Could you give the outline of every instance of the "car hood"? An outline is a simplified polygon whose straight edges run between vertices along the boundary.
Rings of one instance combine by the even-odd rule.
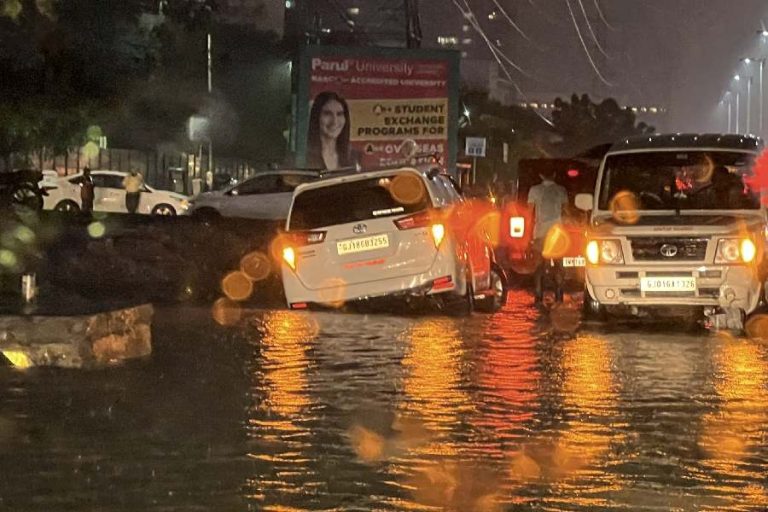
[[[608,233],[620,235],[648,235],[681,234],[708,235],[760,230],[764,223],[764,218],[761,212],[740,211],[736,212],[704,214],[700,213],[689,213],[665,215],[641,215],[631,223],[621,222],[611,217],[596,217],[593,222],[593,231],[599,233]]]
[[[195,196],[193,200],[198,201],[209,199],[212,198],[216,198],[224,196],[225,190],[217,190],[215,191],[211,191],[203,192]]]

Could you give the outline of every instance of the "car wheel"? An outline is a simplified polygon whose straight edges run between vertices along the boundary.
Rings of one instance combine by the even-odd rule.
[[[55,205],[54,210],[58,212],[71,213],[76,213],[80,211],[80,206],[75,202],[71,200],[63,200]]]
[[[476,306],[477,310],[486,313],[494,313],[502,309],[506,303],[508,289],[506,276],[502,269],[494,263],[491,267],[490,285],[491,284],[490,290],[491,294],[476,302]]]
[[[151,211],[152,215],[165,216],[175,216],[177,213],[175,209],[170,205],[162,203],[164,204],[159,204],[154,207]]]

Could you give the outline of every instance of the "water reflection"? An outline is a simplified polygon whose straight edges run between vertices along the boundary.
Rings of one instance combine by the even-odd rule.
[[[287,311],[266,312],[261,319],[255,319],[261,338],[254,337],[255,348],[260,354],[259,363],[253,374],[254,379],[253,396],[256,403],[249,419],[248,429],[252,449],[249,457],[265,464],[258,464],[261,473],[247,481],[247,498],[260,502],[265,510],[296,510],[284,505],[304,489],[310,488],[313,471],[307,464],[308,452],[312,446],[311,431],[305,424],[305,413],[310,404],[307,373],[310,367],[307,353],[318,332],[318,326],[313,317],[306,313]]]
[[[747,509],[768,504],[768,496],[764,487],[756,484],[761,481],[765,482],[766,467],[754,459],[758,449],[764,447],[768,417],[768,392],[766,388],[768,371],[763,348],[752,341],[722,337],[714,355],[715,374],[714,383],[715,391],[721,402],[716,410],[704,415],[698,441],[699,446],[705,455],[701,463],[716,474],[716,493],[727,497],[732,502],[729,508]]]

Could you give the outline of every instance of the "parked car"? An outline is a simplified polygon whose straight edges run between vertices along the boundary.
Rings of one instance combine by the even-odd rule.
[[[318,179],[318,172],[295,170],[279,170],[264,172],[238,184],[219,190],[201,193],[192,199],[191,214],[203,217],[218,216],[260,219],[283,220],[287,217],[293,192],[298,185]]]
[[[127,213],[123,180],[128,173],[108,170],[93,170],[91,174],[94,185],[94,211]],[[47,193],[44,202],[44,208],[65,212],[78,212],[81,208],[81,198],[80,185],[83,180],[82,172],[74,175],[57,178],[47,176],[40,183]],[[186,196],[168,191],[155,189],[145,184],[141,195],[137,212],[142,214],[165,215],[180,215],[187,214],[190,202]]]
[[[282,278],[288,306],[292,309],[303,309],[315,305],[341,304],[375,297],[405,296],[430,298],[447,309],[466,312],[475,308],[489,312],[499,310],[506,301],[506,278],[502,269],[494,262],[489,233],[473,221],[471,202],[465,202],[451,180],[445,175],[413,168],[400,168],[358,173],[343,173],[299,186],[295,192],[284,232],[278,245],[282,258]]]
[[[591,212],[586,247],[586,282],[585,305],[589,314],[628,313],[638,315],[648,312],[675,315],[697,310],[710,320],[711,325],[739,329],[743,327],[745,316],[756,310],[763,297],[767,271],[764,257],[766,225],[766,211],[760,201],[765,192],[765,177],[754,173],[755,162],[762,148],[762,140],[751,136],[708,134],[677,134],[631,138],[616,144],[606,156],[600,168],[594,195],[581,193],[576,199],[577,207]]]

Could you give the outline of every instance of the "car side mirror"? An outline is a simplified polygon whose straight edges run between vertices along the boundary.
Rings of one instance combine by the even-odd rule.
[[[576,194],[575,201],[575,206],[580,210],[587,212],[593,210],[593,205],[594,199],[593,194],[584,193]]]

